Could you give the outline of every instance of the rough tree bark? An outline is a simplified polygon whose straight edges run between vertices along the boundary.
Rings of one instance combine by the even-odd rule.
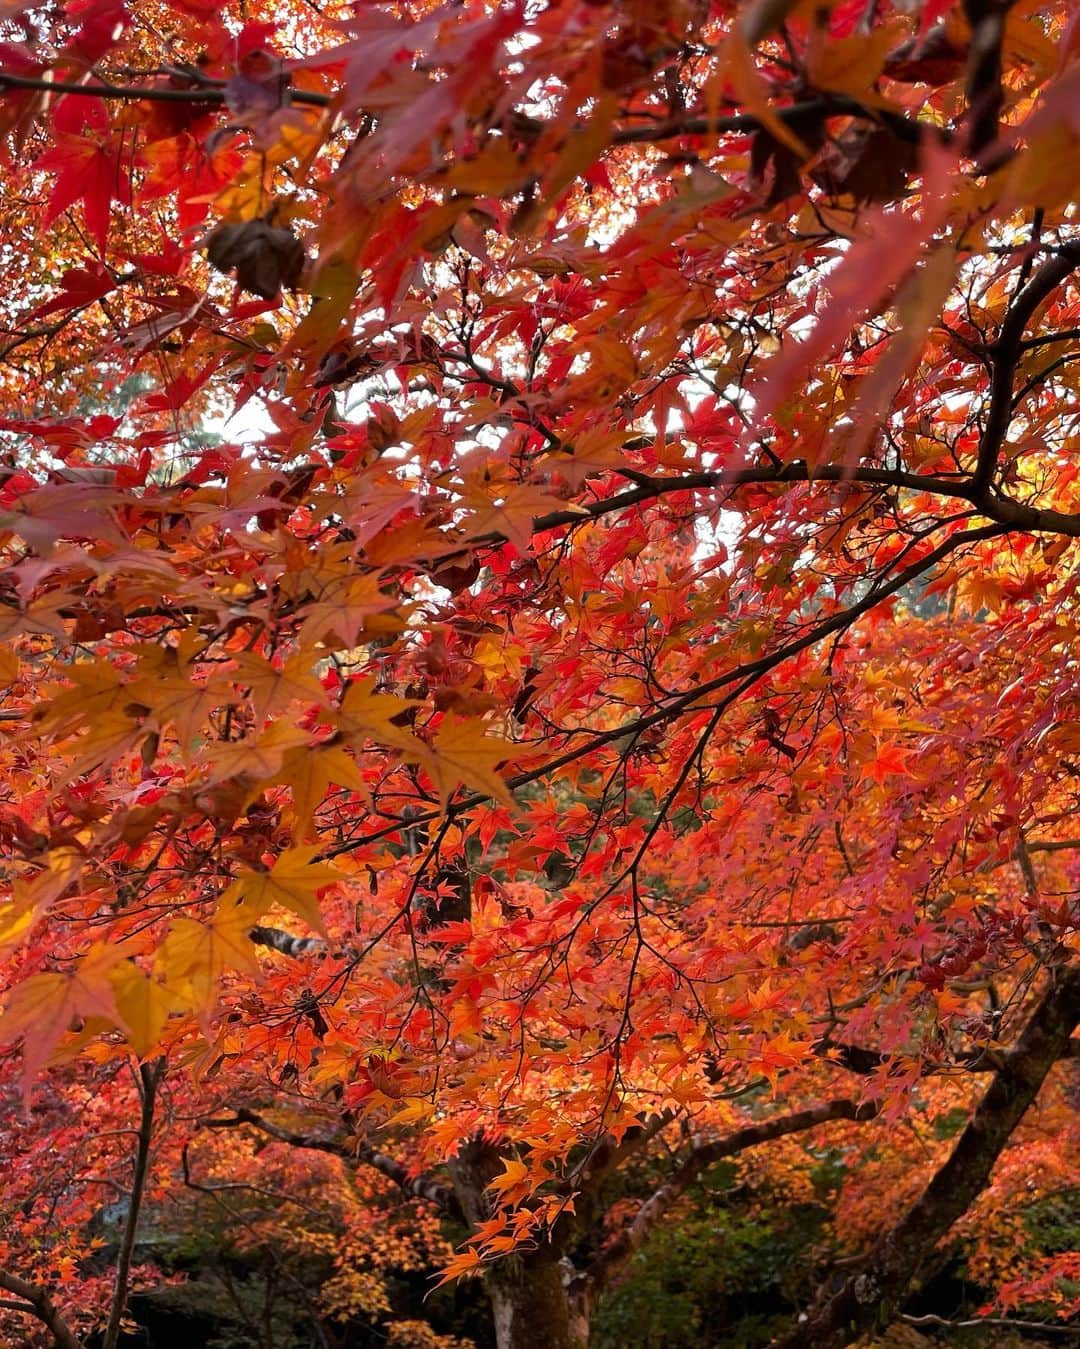
[[[841,1349],[863,1334],[894,1319],[914,1281],[932,1258],[940,1240],[986,1186],[995,1162],[1057,1060],[1070,1054],[1070,1036],[1080,1017],[1080,966],[1055,971],[1013,1048],[1001,1056],[1001,1064],[951,1154],[906,1216],[880,1236],[859,1268],[834,1294],[823,1294],[789,1334],[776,1342],[775,1349]]]
[[[487,1275],[486,1284],[492,1307],[498,1349],[585,1349],[588,1325],[573,1317],[562,1267],[551,1253],[541,1250],[525,1256],[514,1256],[493,1265]]]

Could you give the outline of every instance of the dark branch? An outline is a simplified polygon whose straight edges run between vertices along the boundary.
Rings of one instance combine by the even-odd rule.
[[[1002,54],[1006,15],[1014,0],[964,0],[965,16],[972,29],[966,87],[966,94],[971,121],[968,140],[968,153],[973,159],[997,140],[1000,115],[1004,104]]]
[[[1080,537],[1080,515],[1040,509],[1006,498],[984,496],[972,480],[931,477],[899,470],[871,467],[846,468],[842,465],[825,465],[811,469],[803,460],[779,466],[769,465],[737,470],[723,470],[657,478],[634,474],[635,488],[576,508],[557,511],[533,520],[534,533],[580,523],[674,493],[753,485],[850,482],[896,488],[970,502],[985,516],[1013,528]],[[479,543],[505,542],[503,536],[491,534],[475,540]]]
[[[161,86],[120,85],[111,83],[96,83],[76,82],[37,77],[20,76],[0,70],[0,93],[7,89],[47,92],[96,97],[109,100],[166,102],[171,103],[213,105],[225,105],[227,91],[223,88],[200,84],[190,89]],[[322,107],[330,106],[331,95],[299,89],[289,89],[289,102]]]
[[[326,943],[323,939],[299,937],[277,928],[258,925],[250,929],[248,935],[253,943],[267,947],[292,958],[299,958],[305,955],[326,951]]]
[[[415,1175],[402,1163],[382,1152],[345,1136],[328,1137],[297,1132],[274,1124],[253,1110],[242,1107],[237,1109],[233,1117],[202,1119],[201,1126],[209,1128],[232,1128],[247,1125],[256,1129],[275,1141],[299,1148],[319,1151],[340,1157],[353,1164],[361,1162],[373,1168],[392,1181],[407,1197],[427,1200],[449,1216],[460,1217],[460,1207],[452,1189],[426,1174]]]
[[[1002,1055],[1003,1060],[952,1153],[905,1216],[878,1238],[858,1272],[850,1276],[837,1293],[821,1293],[816,1304],[791,1332],[778,1342],[778,1349],[840,1349],[874,1327],[886,1324],[896,1316],[910,1287],[955,1221],[966,1212],[989,1180],[993,1166],[1057,1060],[1064,1055],[1080,1013],[1080,966],[1054,973],[1014,1047]]]
[[[123,1315],[126,1308],[131,1264],[133,1258],[150,1157],[156,1099],[165,1066],[165,1058],[159,1058],[152,1064],[139,1064],[139,1075],[141,1105],[134,1171],[126,1221],[117,1257],[113,1294],[108,1321],[101,1349],[117,1349]]]
[[[1013,390],[1016,368],[1022,354],[1024,331],[1037,310],[1080,263],[1080,241],[1064,246],[1039,269],[1012,303],[1006,315],[997,340],[991,348],[992,370],[989,411],[981,440],[976,471],[972,481],[969,499],[993,518],[1014,523],[999,511],[1005,503],[989,495],[999,456],[1013,416]],[[1073,537],[1079,536],[1076,531],[1066,531]],[[1009,503],[1011,511],[1018,503]]]
[[[817,114],[820,118],[843,116],[860,117],[887,125],[897,138],[912,144],[918,144],[926,137],[932,137],[940,143],[948,143],[950,135],[947,129],[884,109],[870,109],[854,98],[835,95],[772,108],[769,113],[781,122],[801,122]],[[737,132],[753,132],[763,128],[763,120],[752,114],[741,113],[720,116],[688,115],[667,121],[620,128],[612,137],[614,144],[653,143],[685,136],[703,136]]]
[[[84,1349],[83,1343],[70,1328],[46,1290],[0,1269],[0,1288],[16,1297],[20,1302],[4,1304],[11,1310],[24,1311],[35,1316],[50,1332],[58,1349]]]
[[[719,1161],[736,1155],[752,1147],[788,1135],[805,1131],[824,1123],[840,1119],[864,1121],[874,1118],[880,1108],[872,1103],[859,1104],[847,1099],[839,1099],[747,1126],[725,1137],[698,1144],[669,1178],[643,1205],[628,1228],[606,1249],[579,1278],[592,1294],[601,1290],[639,1247],[676,1201],[700,1176],[705,1169]]]
[[[706,681],[676,696],[654,712],[604,731],[594,733],[582,744],[537,767],[507,778],[506,786],[512,790],[541,779],[606,745],[674,720],[686,712],[700,708],[706,699],[735,683],[759,678],[786,660],[851,626],[856,620],[930,570],[963,545],[989,540],[1008,532],[1003,524],[992,524],[954,534],[920,560],[914,562],[883,583],[870,590],[860,601],[838,612],[802,636],[753,661],[738,665],[712,680]],[[484,793],[473,793],[449,804],[445,810],[431,810],[413,815],[407,822],[399,820],[359,837],[324,850],[319,860],[332,858],[397,832],[436,820],[453,819],[489,799]]]
[[[868,1047],[836,1042],[825,1036],[812,1046],[813,1052],[835,1066],[861,1076],[871,1075],[890,1063],[890,1056]],[[1001,1069],[1003,1062],[1001,1051],[988,1047],[981,1047],[947,1062],[923,1064],[923,1076],[946,1074],[959,1070],[975,1074],[990,1073]]]
[[[110,100],[143,101],[221,106],[226,103],[227,90],[224,85],[200,80],[189,89],[160,85],[136,85],[99,81],[91,83],[18,75],[0,70],[0,93],[7,89],[89,96]],[[839,95],[771,108],[770,115],[780,121],[800,121],[811,115],[861,117],[886,124],[897,138],[917,145],[926,135],[945,142],[950,134],[940,127],[909,118],[886,109],[869,109],[857,100]],[[753,114],[739,113],[720,116],[691,115],[665,122],[623,127],[612,135],[612,144],[652,143],[680,137],[752,132],[763,128],[763,119]],[[292,88],[288,91],[290,103],[321,107],[331,106],[334,95]],[[544,124],[529,118],[539,134]]]

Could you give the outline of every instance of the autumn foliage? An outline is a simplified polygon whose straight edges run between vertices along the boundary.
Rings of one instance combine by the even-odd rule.
[[[728,1158],[799,1192],[814,1148],[836,1147],[848,1162],[816,1294],[781,1343],[840,1346],[890,1324],[958,1242],[995,1315],[1076,1316],[1080,1253],[1031,1251],[1019,1215],[1038,1198],[1076,1193],[1080,744],[1077,664],[1080,22],[1067,0],[748,0],[338,3],[79,0],[47,7],[13,1],[0,7],[0,272],[0,785],[3,1133],[10,1165],[0,1257],[4,1334],[72,1347],[96,1327],[114,1349],[130,1289],[161,1276],[139,1262],[139,1219],[186,1195],[226,1212],[236,1192],[275,1195],[232,1238],[335,1261],[313,1314],[332,1322],[386,1314],[388,1268],[483,1276],[501,1349],[584,1344],[591,1309],[709,1166]],[[613,1175],[652,1156],[663,1161],[652,1192],[607,1211]],[[121,1196],[120,1236],[105,1261],[97,1219]],[[452,1344],[411,1322],[396,1343]]]

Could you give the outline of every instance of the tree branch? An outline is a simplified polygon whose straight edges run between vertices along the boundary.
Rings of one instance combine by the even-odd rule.
[[[635,1127],[628,1129],[617,1144],[611,1136],[607,1136],[590,1154],[582,1165],[580,1177],[580,1189],[585,1192],[595,1192],[612,1172],[617,1169],[631,1156],[639,1152],[677,1117],[673,1111],[665,1110]]]
[[[964,0],[964,12],[972,30],[966,86],[966,95],[971,123],[968,140],[968,154],[976,160],[982,151],[997,140],[1000,114],[1004,103],[1002,55],[1006,15],[1014,0]]]
[[[975,480],[932,477],[904,471],[867,466],[847,468],[843,465],[823,465],[812,469],[803,461],[776,466],[768,465],[736,470],[722,470],[656,478],[633,474],[634,488],[573,509],[557,511],[534,519],[532,530],[536,533],[601,517],[673,493],[750,485],[853,482],[914,491],[969,502],[987,517],[1009,527],[1038,532],[1050,532],[1080,538],[1080,514],[1038,509],[1006,497],[988,496],[976,486]],[[492,534],[479,537],[472,542],[485,544],[505,542],[503,535]]]
[[[327,950],[327,944],[322,938],[309,938],[299,937],[274,927],[258,925],[251,928],[248,935],[253,943],[267,947],[292,958],[299,958],[304,955],[321,952]]]
[[[0,71],[0,94],[7,89],[96,97],[108,100],[139,101],[225,106],[228,92],[224,84],[199,82],[189,89],[166,86],[56,80],[43,76],[26,76]],[[856,99],[838,94],[797,103],[773,107],[769,112],[777,121],[799,121],[810,115],[860,117],[888,125],[897,138],[917,145],[926,135],[946,144],[951,136],[946,129],[882,108],[868,108]],[[615,132],[611,142],[616,145],[659,142],[679,137],[754,132],[766,126],[763,118],[749,112],[719,116],[691,115],[663,122],[624,127]],[[335,95],[290,87],[288,91],[290,103],[328,108]],[[529,119],[540,135],[545,125],[537,119]]]
[[[7,1305],[8,1309],[22,1311],[35,1316],[50,1332],[58,1349],[85,1349],[81,1340],[77,1337],[59,1311],[46,1290],[0,1269],[0,1288],[19,1299],[19,1303]]]
[[[249,1125],[276,1141],[295,1147],[319,1151],[340,1157],[354,1164],[361,1162],[373,1168],[392,1181],[407,1197],[423,1199],[435,1205],[449,1216],[461,1218],[460,1206],[453,1190],[426,1173],[415,1175],[402,1163],[384,1153],[365,1144],[356,1144],[347,1137],[329,1138],[292,1131],[274,1124],[251,1109],[242,1106],[236,1110],[234,1117],[202,1119],[201,1126],[209,1128],[230,1128]]]
[[[980,1329],[990,1326],[1006,1327],[1021,1331],[1027,1330],[1043,1334],[1058,1334],[1068,1336],[1080,1337],[1080,1326],[1014,1319],[1005,1317],[984,1317],[962,1320],[949,1320],[933,1314],[920,1315],[903,1315],[900,1319],[906,1324],[918,1327],[928,1327],[957,1330],[966,1329]]]
[[[600,747],[673,720],[688,711],[699,707],[705,698],[743,680],[755,681],[778,665],[836,633],[844,631],[863,615],[927,572],[960,547],[1000,536],[1009,530],[998,523],[956,533],[882,584],[875,586],[857,603],[837,612],[810,631],[754,661],[743,663],[674,697],[658,710],[604,731],[590,733],[586,742],[531,770],[521,772],[505,780],[511,791],[535,781],[586,756]],[[438,820],[454,819],[490,798],[479,791],[450,802],[444,810],[423,811],[326,849],[317,860],[328,860],[408,828]]]
[[[932,136],[940,143],[948,143],[951,137],[947,129],[884,109],[868,108],[857,99],[838,94],[787,105],[775,106],[770,109],[771,115],[781,122],[799,122],[816,114],[823,118],[841,116],[859,117],[887,125],[897,138],[912,144],[919,144],[924,137]],[[611,137],[615,144],[653,143],[685,136],[702,136],[738,132],[753,132],[764,128],[764,121],[754,114],[740,113],[725,115],[690,114],[666,121],[621,128]]]
[[[861,1076],[871,1075],[889,1062],[888,1056],[872,1048],[833,1041],[826,1035],[812,1046],[812,1052],[834,1066]],[[988,1047],[973,1050],[950,1063],[926,1063],[922,1069],[922,1076],[931,1076],[957,1069],[976,1074],[988,1073],[999,1070],[1003,1061],[1000,1051]]]
[[[880,1108],[874,1103],[859,1104],[847,1099],[839,1099],[747,1126],[723,1138],[698,1144],[669,1178],[643,1205],[628,1228],[576,1279],[587,1288],[590,1296],[603,1289],[645,1240],[676,1201],[700,1176],[705,1169],[719,1161],[776,1138],[808,1130],[826,1122],[841,1119],[863,1121],[872,1119]]]
[[[971,501],[998,520],[1005,517],[992,514],[998,500],[989,494],[999,455],[1013,417],[1013,387],[1016,368],[1023,351],[1023,336],[1027,326],[1039,307],[1080,263],[1080,242],[1074,242],[1064,246],[1038,270],[1009,307],[996,342],[991,346],[992,370],[989,410],[980,445],[977,467],[971,483]]]
[[[117,1258],[113,1294],[108,1321],[101,1349],[116,1349],[121,1327],[121,1321],[126,1307],[130,1270],[136,1239],[149,1161],[157,1090],[164,1072],[165,1060],[159,1057],[153,1064],[140,1064],[141,1112],[137,1139],[134,1172],[125,1226]]]
[[[1002,1055],[1003,1060],[952,1152],[907,1214],[877,1239],[858,1273],[850,1276],[836,1293],[821,1292],[815,1304],[790,1333],[777,1342],[777,1349],[840,1349],[872,1328],[886,1324],[895,1317],[910,1286],[954,1222],[965,1213],[987,1183],[996,1160],[1039,1091],[1049,1071],[1065,1051],[1080,1014],[1080,965],[1063,971],[1055,971],[1014,1047]]]
[[[35,91],[102,98],[108,100],[165,102],[169,103],[223,105],[226,101],[226,88],[199,84],[189,90],[162,86],[119,85],[111,83],[92,83],[55,80],[44,77],[21,76],[0,70],[0,94],[7,89]],[[331,96],[313,91],[289,88],[289,102],[325,107],[331,103]]]

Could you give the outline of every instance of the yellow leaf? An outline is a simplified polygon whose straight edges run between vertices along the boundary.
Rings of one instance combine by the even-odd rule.
[[[171,724],[183,749],[188,750],[202,739],[210,713],[224,701],[219,691],[173,676],[153,679],[149,678],[135,681],[130,690],[132,704],[140,703],[149,708],[149,716],[154,726],[163,731]]]
[[[355,749],[364,749],[370,741],[398,749],[414,761],[426,758],[428,753],[424,744],[394,721],[417,706],[416,701],[374,692],[374,680],[364,679],[350,684],[332,721]]]
[[[461,506],[470,513],[462,519],[461,526],[466,537],[475,539],[497,534],[508,539],[522,555],[527,555],[531,549],[535,518],[556,511],[569,510],[586,514],[584,508],[564,502],[539,487],[522,484],[487,483],[480,475],[473,475],[461,488]]]
[[[46,856],[47,867],[27,882],[16,882],[16,896],[20,907],[32,905],[40,907],[47,906],[62,895],[79,877],[86,859],[84,854],[74,848],[51,849]]]
[[[482,637],[476,644],[474,651],[474,659],[491,678],[498,678],[506,674],[515,679],[522,677],[528,652],[526,647],[504,637]]]
[[[127,1040],[139,1058],[144,1058],[158,1047],[163,1029],[170,1012],[177,1009],[177,1000],[174,994],[161,983],[145,974],[130,960],[124,960],[110,972],[110,979],[117,1007],[127,1029]]]
[[[222,897],[223,907],[229,899],[243,900],[250,913],[260,915],[276,903],[299,915],[313,928],[326,935],[316,896],[317,892],[342,879],[342,873],[325,864],[311,861],[319,851],[318,846],[305,846],[287,850],[278,857],[272,869],[265,871],[245,871],[235,880]]]
[[[290,657],[279,669],[264,658],[251,652],[243,652],[234,657],[237,669],[232,676],[234,682],[250,688],[251,700],[257,717],[264,719],[272,714],[283,710],[296,701],[325,706],[326,698],[321,684],[312,671],[310,657],[300,654]]]
[[[293,837],[295,842],[309,833],[313,815],[332,784],[342,787],[368,798],[367,790],[356,764],[340,745],[327,745],[292,749],[285,754],[282,770],[277,781],[291,788],[293,808]]]
[[[840,38],[828,37],[821,28],[813,30],[807,63],[809,79],[815,88],[850,93],[863,97],[870,91],[883,68],[888,54],[898,43],[898,31],[896,25],[882,25],[869,34]]]
[[[356,577],[342,578],[320,588],[318,600],[304,606],[300,641],[307,645],[321,642],[335,649],[350,649],[357,646],[366,628],[382,632],[401,630],[405,616],[399,611],[399,597],[388,595],[380,588],[381,576],[374,572]]]
[[[286,752],[299,746],[308,746],[310,735],[285,721],[272,722],[263,732],[238,741],[206,745],[205,750],[214,770],[210,782],[217,782],[225,779],[244,777],[256,782],[268,782],[280,773]]]
[[[73,687],[65,688],[42,707],[35,717],[43,733],[56,736],[64,736],[82,727],[117,717],[131,725],[123,710],[132,701],[131,692],[112,665],[104,662],[88,662],[73,665],[65,670],[65,677]]]
[[[69,667],[64,675],[75,687],[65,689],[34,713],[43,734],[62,739],[82,730],[77,746],[76,770],[81,772],[113,759],[133,746],[143,733],[133,701],[131,686],[122,681],[114,668],[106,663],[90,662]]]
[[[6,903],[0,907],[0,955],[17,946],[30,932],[41,914],[41,907],[34,905],[25,905],[18,903]]]
[[[22,1035],[24,1070],[27,1080],[31,1079],[75,1021],[97,1016],[114,1025],[123,1025],[123,1019],[116,1004],[110,979],[110,970],[122,956],[118,949],[99,942],[90,948],[69,973],[52,972],[35,974],[15,985],[8,996],[0,1024],[0,1043],[10,1043]]]
[[[6,646],[0,649],[0,685],[10,685],[18,678],[20,669],[19,659],[15,651]]]
[[[407,1098],[405,1104],[386,1121],[386,1125],[410,1124],[415,1123],[427,1117],[432,1113],[434,1108],[431,1102],[423,1098]]]
[[[225,903],[224,898],[208,924],[186,918],[175,920],[160,949],[159,964],[167,988],[173,993],[189,992],[194,1006],[198,1011],[209,1011],[213,1005],[222,973],[227,967],[258,975],[259,969],[249,932],[259,916],[248,905]]]
[[[463,159],[450,170],[446,177],[446,182],[462,193],[473,195],[507,195],[528,175],[506,138],[490,139],[479,156],[469,159]]]
[[[448,716],[441,725],[433,743],[434,761],[429,770],[445,806],[459,785],[464,785],[506,804],[511,804],[512,799],[504,781],[496,771],[496,766],[518,753],[519,747],[502,738],[485,736],[485,723],[479,718],[459,718]]]
[[[172,724],[183,748],[189,748],[203,737],[210,712],[230,699],[223,695],[223,679],[214,676],[207,680],[197,678],[193,667],[196,659],[194,644],[199,636],[185,631],[177,648],[162,648],[147,644],[139,647],[138,676],[129,687],[130,704],[142,704],[151,710],[148,715],[160,730]]]

